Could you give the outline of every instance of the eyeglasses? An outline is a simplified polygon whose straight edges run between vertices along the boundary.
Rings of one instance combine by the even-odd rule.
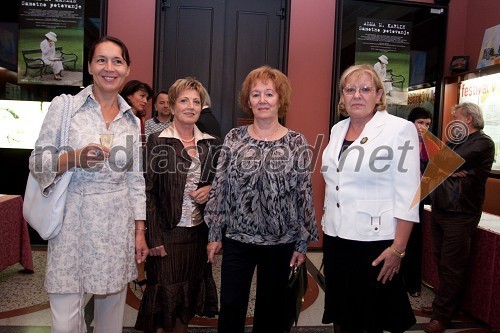
[[[362,95],[367,95],[375,91],[375,89],[371,87],[367,86],[363,86],[359,88],[353,87],[355,86],[352,86],[343,88],[344,95],[355,95],[356,91],[360,91],[358,92]]]

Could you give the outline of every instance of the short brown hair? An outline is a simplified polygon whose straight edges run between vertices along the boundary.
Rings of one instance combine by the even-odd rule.
[[[266,84],[270,80],[272,81],[279,98],[280,107],[278,111],[278,117],[284,117],[289,110],[291,99],[291,87],[289,79],[280,71],[269,66],[263,66],[253,70],[248,74],[243,83],[240,94],[240,107],[249,115],[254,116],[249,105],[249,99],[250,91],[254,84],[259,80]]]
[[[384,91],[383,83],[380,77],[376,71],[375,71],[374,67],[368,64],[361,64],[357,65],[351,66],[344,71],[340,78],[339,83],[339,94],[343,94],[343,89],[347,80],[353,76],[357,77],[365,74],[371,77],[375,85],[376,92],[380,90]],[[385,91],[381,97],[380,102],[376,106],[374,112],[384,110],[386,109],[386,102]],[[344,104],[343,104],[341,99],[339,99],[338,108],[338,113],[344,116],[349,116]]]
[[[176,80],[169,89],[168,93],[169,99],[169,106],[173,109],[175,105],[177,99],[180,93],[185,90],[195,90],[199,93],[201,102],[201,106],[203,106],[205,102],[205,90],[203,86],[199,81],[192,77],[187,77],[185,78]]]

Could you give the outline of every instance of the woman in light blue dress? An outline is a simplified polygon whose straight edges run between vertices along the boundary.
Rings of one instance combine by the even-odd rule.
[[[48,241],[48,248],[45,285],[49,297],[52,314],[52,332],[86,332],[83,311],[86,294],[94,294],[94,332],[121,333],[127,286],[137,275],[136,264],[144,261],[148,253],[145,237],[145,184],[141,169],[141,156],[140,127],[128,104],[117,93],[130,71],[130,60],[126,46],[118,39],[111,37],[102,37],[93,44],[89,52],[88,68],[94,83],[70,98],[70,121],[68,149],[60,149],[57,143],[61,134],[60,126],[64,102],[61,96],[54,98],[44,121],[34,150],[30,158],[30,169],[44,192],[50,194],[53,186],[65,172],[73,173],[68,189],[63,226],[59,234]],[[113,134],[112,148],[99,144],[102,133]]]

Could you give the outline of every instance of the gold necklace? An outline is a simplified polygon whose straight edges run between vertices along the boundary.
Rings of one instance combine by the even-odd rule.
[[[253,124],[252,129],[255,135],[260,139],[267,142],[269,140],[277,133],[280,128],[281,125],[278,122],[278,125],[272,134],[268,135],[270,136],[263,137],[258,134],[257,133],[255,129],[255,124]]]

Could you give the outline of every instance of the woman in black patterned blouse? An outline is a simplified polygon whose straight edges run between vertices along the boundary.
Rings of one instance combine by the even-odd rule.
[[[308,242],[317,240],[318,236],[313,203],[311,173],[310,175],[311,152],[304,136],[281,125],[278,118],[285,116],[290,104],[291,87],[288,78],[278,70],[265,66],[250,72],[243,83],[240,98],[240,106],[254,118],[254,124],[232,129],[226,136],[218,162],[217,172],[205,211],[205,221],[209,227],[208,259],[213,263],[217,252],[224,248],[221,278],[221,306],[218,324],[218,332],[240,333],[244,331],[251,282],[254,271],[257,266],[257,289],[253,328],[253,332],[283,332],[287,330],[287,319],[289,306],[286,295],[288,277],[292,266],[304,264]]]

